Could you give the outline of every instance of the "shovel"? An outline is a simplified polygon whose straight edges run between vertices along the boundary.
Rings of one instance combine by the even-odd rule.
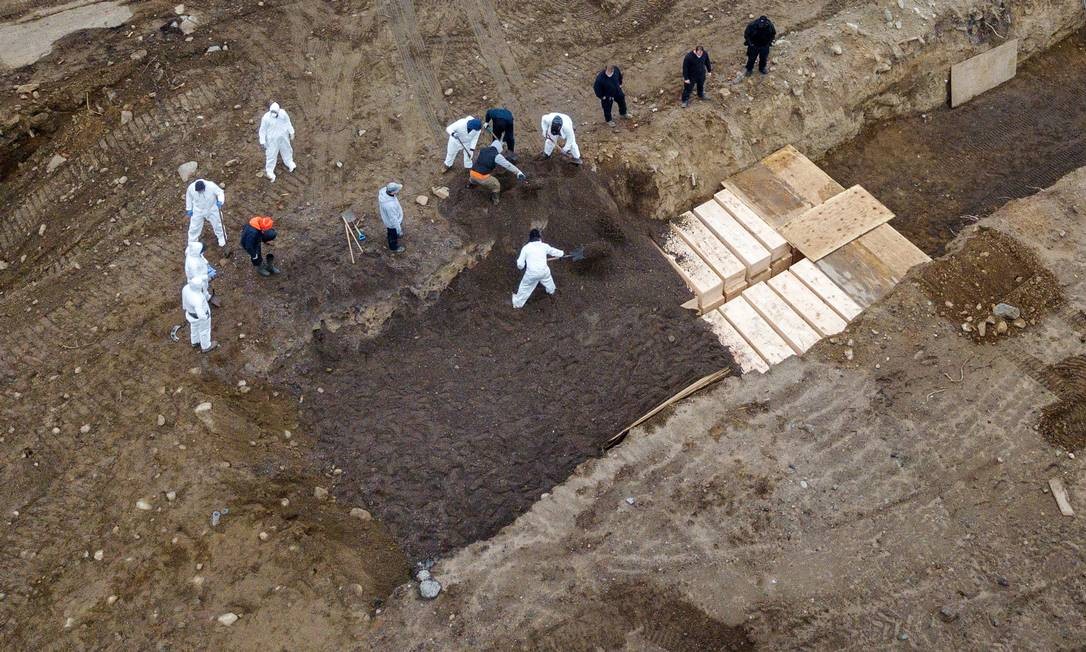
[[[580,261],[585,258],[585,246],[580,246],[569,253],[557,258],[551,260],[557,260],[568,259],[574,262]]]

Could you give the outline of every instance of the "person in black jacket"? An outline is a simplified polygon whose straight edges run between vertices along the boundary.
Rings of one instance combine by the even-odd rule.
[[[617,66],[609,64],[597,75],[594,85],[594,93],[600,100],[606,122],[611,126],[615,126],[612,114],[613,103],[618,103],[620,117],[628,119],[627,107],[622,87],[623,79],[621,71]]]
[[[250,256],[251,261],[260,276],[266,277],[279,273],[279,269],[274,266],[274,254],[268,253],[266,258],[262,255],[261,244],[270,246],[277,235],[272,217],[254,215],[243,229],[241,235],[241,246]]]
[[[684,108],[688,106],[691,92],[696,86],[699,99],[705,99],[704,92],[704,84],[707,76],[711,76],[712,70],[711,62],[708,54],[702,46],[698,45],[684,57],[682,70],[684,86],[682,96],[682,104]]]
[[[484,123],[489,129],[494,138],[504,143],[505,149],[508,153],[507,158],[515,160],[514,152],[515,148],[514,123],[513,114],[507,108],[492,108],[487,111],[484,118]]]
[[[770,47],[776,36],[776,31],[774,25],[764,14],[750,23],[745,30],[744,37],[747,52],[746,75],[748,76],[752,74],[755,61],[758,60],[760,74],[767,74],[767,65]]]

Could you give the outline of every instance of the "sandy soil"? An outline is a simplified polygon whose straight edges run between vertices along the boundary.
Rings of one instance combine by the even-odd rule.
[[[410,649],[450,629],[485,647],[578,648],[597,639],[602,647],[741,648],[770,641],[766,621],[804,642],[834,646],[798,608],[749,622],[706,606],[692,586],[719,597],[732,576],[702,572],[695,583],[663,584],[651,578],[701,563],[677,546],[688,522],[647,523],[637,543],[653,549],[616,557],[621,565],[575,566],[585,551],[607,546],[610,509],[570,511],[557,498],[583,487],[592,461],[523,518],[573,519],[592,538],[564,538],[563,529],[543,530],[532,576],[494,564],[495,590],[456,580],[434,607],[415,606],[405,581],[416,557],[495,533],[647,406],[728,360],[674,306],[683,298],[678,282],[648,250],[646,217],[668,216],[704,197],[719,177],[789,141],[814,154],[856,133],[865,122],[937,104],[935,70],[997,40],[983,24],[1023,38],[1023,54],[1035,53],[1082,21],[1079,2],[1030,3],[1002,11],[963,0],[940,0],[931,15],[901,12],[902,29],[884,23],[883,7],[864,3],[736,4],[717,10],[692,2],[408,2],[210,2],[195,8],[201,24],[190,40],[173,27],[175,1],[131,3],[133,18],[118,28],[71,33],[37,64],[0,74],[0,388],[5,409],[1,432],[0,643],[6,648],[354,648]],[[666,514],[689,518],[706,538],[764,556],[798,536],[795,526],[809,516],[780,497],[785,477],[765,464],[729,424],[790,422],[761,404],[791,388],[783,375],[726,389],[741,399],[708,426],[716,445],[737,447],[733,457],[643,458],[655,488],[685,473],[685,463],[715,468],[707,490],[735,496],[726,512],[690,486],[657,503]],[[458,187],[463,176],[438,174],[444,122],[500,101],[531,117],[543,106],[573,113],[588,163],[582,170],[525,163],[538,184],[535,196],[514,189],[496,210]],[[223,349],[205,358],[166,338],[179,313],[185,222],[177,165],[190,160],[227,189],[226,226],[233,244],[248,215],[271,213],[280,223],[279,278],[260,280],[238,252],[210,256],[222,273],[214,329]],[[538,298],[517,316],[503,309],[517,276],[507,261],[532,221],[542,219],[559,246],[622,235],[615,257],[594,270],[557,269],[561,295],[552,304]],[[1040,427],[1054,442],[1079,431],[1078,367],[1053,324],[1079,324],[1065,306],[1013,339],[1036,344],[1035,331],[1053,340],[1052,356],[1017,347],[1016,365],[1048,383],[1046,393],[1012,386],[1019,411],[1055,401]],[[270,184],[261,178],[255,123],[273,99],[295,118],[298,171]],[[751,12],[774,14],[783,37],[771,78],[723,86],[740,61],[739,31]],[[460,610],[517,602],[502,580],[538,576],[574,617],[540,608],[480,634],[493,617],[464,621]],[[711,100],[684,112],[675,105],[677,61],[693,41],[705,42],[720,66]],[[623,65],[636,118],[616,131],[601,125],[588,84],[605,59]],[[372,197],[390,177],[406,183],[409,252],[396,258],[383,251]],[[916,415],[869,407],[862,398],[890,384],[861,377],[819,399],[826,405],[861,411],[890,432]],[[365,255],[350,265],[338,219],[350,207],[371,235]],[[1041,260],[1063,282],[1076,272],[1074,254],[1051,246]],[[900,551],[906,573],[946,540],[932,536]],[[51,3],[0,0],[0,16],[9,23]],[[944,462],[927,456],[912,485],[943,479]],[[855,490],[876,502],[893,491],[870,488],[881,476],[857,476]],[[844,557],[800,559],[811,573],[837,571]],[[972,513],[1005,525],[999,494]],[[1058,589],[1066,579],[1062,556],[1038,575]],[[522,153],[532,156],[534,118],[518,122]],[[450,201],[411,202],[440,184],[452,188]],[[841,549],[852,553],[869,532],[842,532]],[[506,554],[507,541],[519,520],[493,538],[491,554]],[[901,594],[873,587],[870,602],[888,604]],[[467,393],[457,364],[485,382]],[[624,499],[589,487],[578,500]],[[585,213],[618,221],[601,233]],[[840,38],[846,53],[835,60],[824,46]],[[857,345],[857,359],[871,364],[876,353]],[[229,628],[216,620],[229,611],[241,618]],[[925,34],[927,47],[895,44]],[[826,378],[847,364],[823,361]],[[438,572],[455,580],[459,560]],[[633,465],[621,477],[644,482]],[[1062,250],[1065,269],[1049,263]],[[230,510],[214,527],[210,514]]]

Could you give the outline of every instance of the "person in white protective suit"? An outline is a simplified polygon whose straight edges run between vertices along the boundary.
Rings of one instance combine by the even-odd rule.
[[[517,292],[512,295],[512,304],[514,308],[518,309],[524,306],[538,284],[542,284],[548,295],[554,295],[556,288],[548,264],[548,257],[558,258],[565,255],[563,251],[550,246],[541,240],[541,232],[537,229],[531,229],[529,236],[529,242],[522,247],[517,262],[518,269],[523,269],[524,273]]]
[[[292,141],[295,135],[295,131],[289,116],[278,104],[273,102],[268,112],[262,117],[258,133],[260,146],[265,149],[265,174],[270,181],[274,182],[276,178],[274,171],[280,154],[284,164],[289,172],[293,172],[297,167],[293,158]]]
[[[482,121],[471,116],[467,116],[448,125],[445,132],[449,135],[447,147],[447,152],[444,164],[446,173],[452,169],[457,153],[463,150],[463,165],[464,169],[471,169],[473,162],[473,153],[476,147],[482,128]]]
[[[208,281],[208,286],[217,275],[217,270],[209,264],[204,255],[204,245],[200,242],[191,242],[187,244],[185,264],[186,281],[192,281],[194,278],[202,276],[207,277]],[[209,287],[205,291],[205,296],[211,305],[219,308],[220,304]]]
[[[201,236],[205,219],[210,222],[217,239],[219,247],[226,247],[226,238],[222,222],[220,209],[225,202],[225,194],[222,188],[213,182],[202,179],[198,179],[188,186],[186,193],[186,213],[190,219],[188,234],[188,242],[198,242]]]
[[[378,191],[378,208],[380,217],[386,228],[388,247],[393,253],[403,253],[406,248],[400,244],[400,239],[403,235],[403,226],[404,212],[398,198],[398,194],[403,186],[395,182],[389,182]]]
[[[211,339],[211,309],[205,294],[207,287],[207,276],[197,276],[188,282],[182,289],[181,293],[183,310],[190,327],[190,343],[195,348],[199,347],[204,354],[216,349],[219,344]]]
[[[541,129],[544,140],[543,158],[549,158],[560,140],[564,142],[561,151],[570,157],[572,162],[578,165],[582,163],[579,149],[574,132],[572,119],[567,115],[560,113],[551,113],[543,116],[541,122]]]

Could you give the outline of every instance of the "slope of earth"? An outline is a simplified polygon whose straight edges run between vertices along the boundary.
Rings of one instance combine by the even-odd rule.
[[[965,224],[987,215],[1010,200],[1031,195],[1086,163],[1086,93],[1079,81],[1086,76],[1086,32],[1080,31],[1053,48],[1027,61],[1013,80],[955,109],[944,108],[868,127],[861,136],[833,150],[818,164],[843,185],[862,184],[896,213],[895,227],[931,255],[941,254],[942,246]]]
[[[847,332],[764,374],[731,380],[679,405],[673,414],[636,429],[623,445],[579,467],[570,480],[493,539],[468,547],[433,569],[449,591],[435,603],[422,603],[405,587],[370,638],[376,648],[427,650],[532,649],[657,649],[680,650],[770,648],[869,649],[906,645],[929,649],[991,648],[1078,649],[1086,631],[1086,564],[1078,519],[1063,516],[1049,490],[1049,479],[1061,481],[1074,508],[1086,506],[1086,475],[1080,458],[1046,441],[1045,418],[1061,400],[1067,413],[1086,348],[1086,169],[1079,169],[1039,195],[1010,203],[983,223],[987,234],[972,226],[953,243],[945,257],[914,271],[890,297],[867,311]],[[984,250],[968,246],[971,238],[1016,242],[1019,284],[1043,284],[1045,293],[1065,299],[1035,313],[1022,332],[980,345],[936,311],[948,299],[929,278],[947,265],[985,269]],[[975,279],[976,301],[1005,281],[980,274]],[[1064,424],[1081,432],[1083,421],[1070,418]],[[981,258],[967,265],[955,265],[962,256]]]

